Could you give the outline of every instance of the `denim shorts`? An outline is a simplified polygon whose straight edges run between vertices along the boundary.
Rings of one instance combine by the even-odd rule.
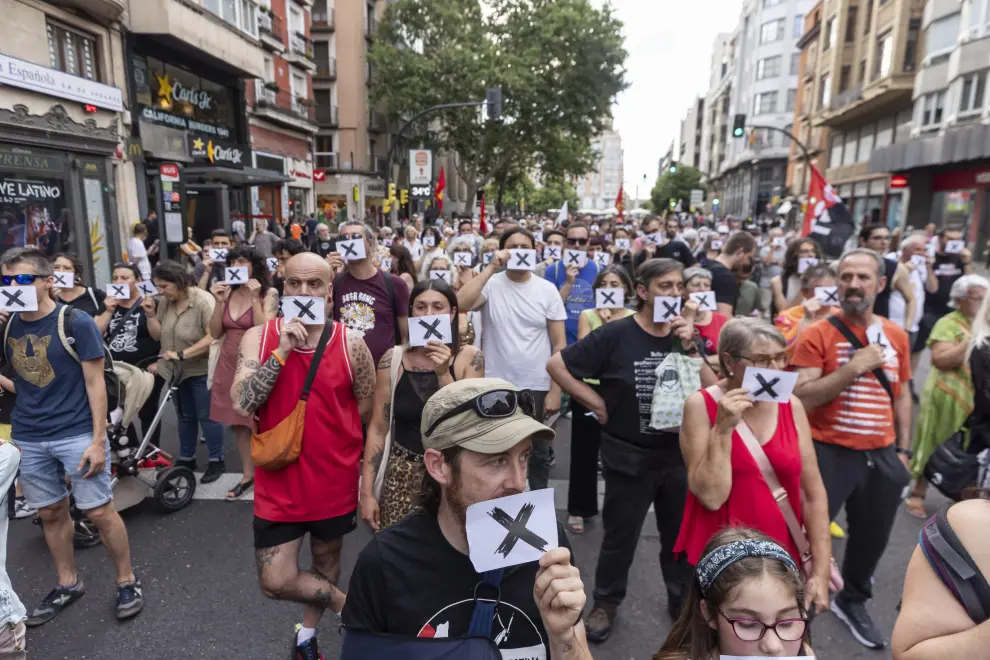
[[[75,503],[80,510],[90,510],[104,505],[112,500],[110,469],[110,445],[108,439],[105,446],[106,464],[102,472],[87,478],[83,477],[88,465],[80,473],[77,469],[83,454],[92,441],[92,433],[53,441],[19,443],[14,438],[14,442],[21,450],[20,478],[26,502],[34,508],[41,508],[55,504],[65,499],[68,494],[65,477],[70,477]]]

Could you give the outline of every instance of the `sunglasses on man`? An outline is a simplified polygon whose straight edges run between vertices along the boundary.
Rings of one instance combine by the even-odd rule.
[[[43,276],[32,274],[19,274],[17,275],[0,277],[2,281],[3,286],[12,286],[13,284],[24,286],[33,284],[38,279]]]
[[[535,399],[529,390],[514,391],[501,389],[489,391],[461,404],[443,415],[432,424],[424,435],[429,438],[441,423],[466,411],[473,409],[478,416],[485,419],[498,419],[511,417],[519,407],[527,415],[532,416],[535,412]]]

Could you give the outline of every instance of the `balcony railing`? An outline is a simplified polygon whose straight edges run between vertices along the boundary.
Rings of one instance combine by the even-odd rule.
[[[314,154],[315,158],[315,167],[319,169],[332,170],[337,170],[339,161],[337,152],[317,152]]]
[[[315,30],[331,30],[335,29],[335,8],[326,8],[325,0],[323,3],[317,3],[312,10],[311,19],[311,28]]]
[[[262,37],[268,37],[284,44],[282,22],[280,18],[268,14],[262,11],[258,13],[259,32]]]
[[[851,88],[837,95],[829,104],[829,110],[832,111],[838,110],[844,107],[862,99],[862,87],[858,86],[859,87]]]
[[[316,120],[319,125],[324,126],[331,126],[335,127],[339,124],[338,109],[336,105],[318,105],[316,109]]]
[[[332,57],[328,57],[326,61],[317,61],[317,69],[314,78],[331,80],[336,79],[336,58]]]
[[[312,43],[311,40],[304,35],[297,32],[290,33],[289,46],[291,52],[312,60],[314,56]]]
[[[256,109],[268,109],[287,116],[314,123],[316,116],[315,108],[306,100],[293,95],[287,91],[272,89],[265,80],[255,80]]]

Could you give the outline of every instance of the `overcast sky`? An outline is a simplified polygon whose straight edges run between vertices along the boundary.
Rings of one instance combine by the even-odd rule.
[[[672,140],[679,140],[680,121],[695,98],[707,91],[712,44],[718,32],[730,32],[737,23],[743,0],[611,0],[620,20],[624,23],[625,43],[628,54],[626,64],[629,89],[619,96],[614,112],[614,128],[621,134],[624,153],[625,193],[634,198],[638,184],[640,199],[646,198],[656,179],[659,160],[666,152]],[[642,178],[645,173],[648,179],[644,187]]]

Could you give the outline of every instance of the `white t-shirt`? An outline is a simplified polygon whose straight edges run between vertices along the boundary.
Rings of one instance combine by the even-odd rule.
[[[131,237],[128,241],[127,249],[129,258],[138,268],[143,280],[147,280],[151,279],[151,268],[146,249],[142,241],[135,237]]]
[[[411,243],[404,239],[401,243],[410,253],[413,260],[417,261],[421,260],[424,252],[423,244],[418,240]]]
[[[524,283],[512,282],[503,271],[493,276],[481,291],[486,303],[481,307],[483,330],[483,351],[486,357],[486,377],[501,378],[521,388],[539,391],[549,391],[551,380],[545,366],[553,352],[547,325],[548,321],[566,321],[567,314],[562,300],[556,288],[551,282],[533,275]]]
[[[918,265],[910,272],[909,283],[912,288],[915,300],[915,318],[910,323],[906,322],[906,302],[902,294],[896,290],[891,290],[888,307],[889,320],[897,324],[909,332],[915,332],[919,331],[920,321],[924,314],[924,306],[926,294],[925,283],[927,276],[927,265]]]

